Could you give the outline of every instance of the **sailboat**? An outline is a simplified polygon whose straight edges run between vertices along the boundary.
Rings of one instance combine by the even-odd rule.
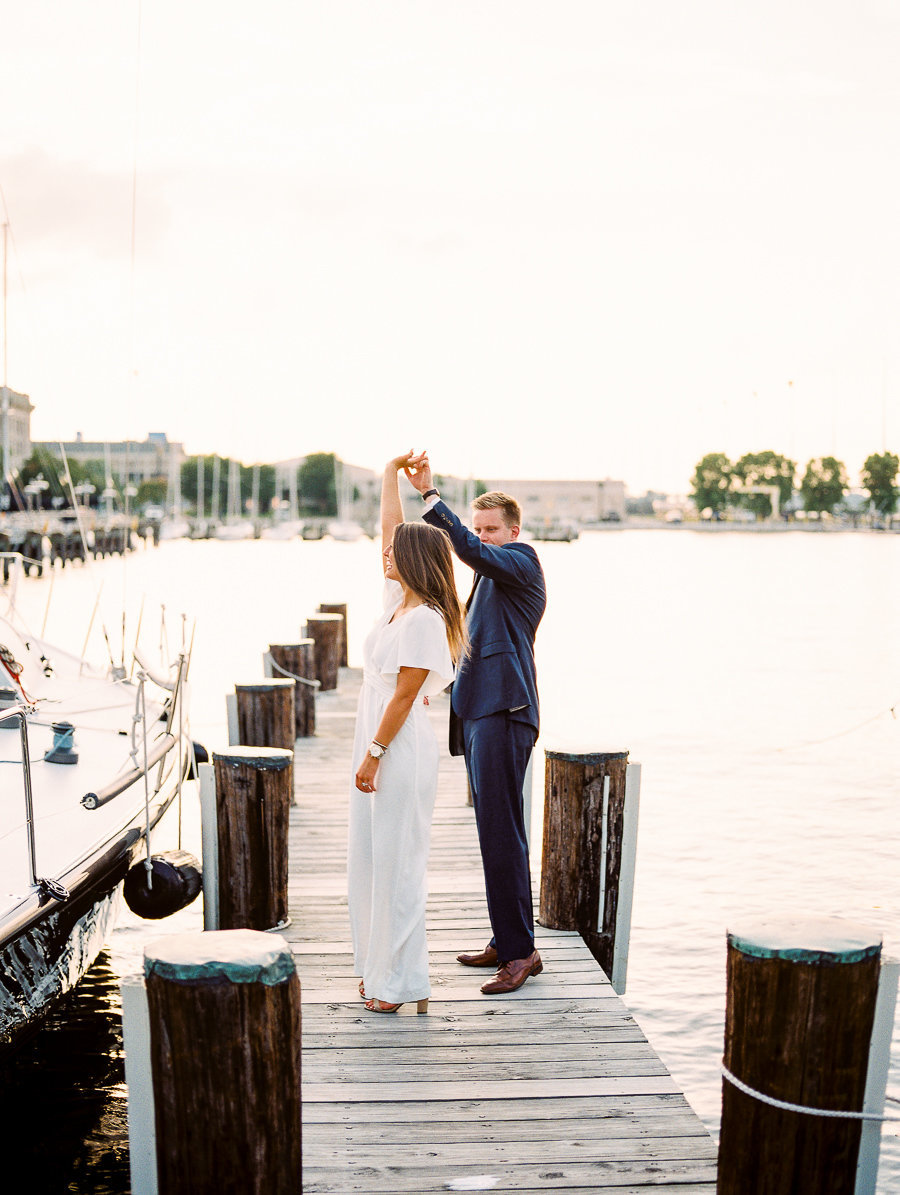
[[[190,534],[190,526],[188,520],[184,517],[181,488],[180,464],[170,449],[166,504],[166,513],[160,525],[160,539],[176,539],[185,537]]]
[[[337,506],[337,518],[327,524],[326,532],[332,539],[342,541],[354,541],[363,537],[365,533],[361,525],[350,517],[350,510],[352,505],[350,481],[343,463],[335,457],[335,487]]]
[[[304,525],[299,516],[299,509],[297,475],[297,468],[291,464],[288,474],[288,507],[286,515],[280,518],[277,512],[273,523],[266,527],[262,532],[263,538],[289,539],[302,535]]]
[[[218,526],[215,531],[215,538],[223,540],[235,540],[253,538],[255,533],[253,520],[242,517],[241,508],[239,463],[232,458],[229,463],[227,512],[225,521]]]
[[[204,490],[205,472],[205,465],[203,457],[198,454],[197,461],[197,491],[196,516],[191,528],[190,534],[192,539],[207,539],[210,535],[210,525],[205,516],[205,494]]]
[[[176,659],[152,664],[135,648],[131,669],[125,659],[104,669],[33,634],[15,608],[15,594],[21,572],[21,558],[10,553],[3,562],[13,564],[6,610],[0,611],[0,761],[7,764],[0,825],[0,1057],[37,1027],[58,998],[77,984],[96,959],[115,924],[123,895],[136,914],[155,920],[180,910],[199,894],[202,879],[197,860],[180,850],[151,853],[164,829],[161,819],[178,800],[199,753],[190,740],[187,680],[191,649],[184,643]],[[174,831],[169,846],[178,845]]]

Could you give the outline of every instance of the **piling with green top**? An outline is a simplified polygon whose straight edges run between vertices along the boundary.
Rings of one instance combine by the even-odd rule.
[[[233,1191],[256,1195],[302,1191],[301,1089],[301,992],[290,948],[281,936],[248,930],[170,935],[146,946],[144,957],[144,977],[149,1015],[150,1054],[155,1121],[158,1190],[165,1195],[193,1195],[197,1192]]]
[[[727,984],[723,1095],[717,1191],[721,1195],[795,1195],[804,1194],[854,1195],[870,1047],[879,985],[881,937],[869,929],[835,917],[800,920],[771,920],[727,933]]]

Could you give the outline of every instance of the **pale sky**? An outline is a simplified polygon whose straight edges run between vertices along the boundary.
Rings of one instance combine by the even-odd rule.
[[[0,39],[0,183],[9,225],[6,381],[33,399],[32,438],[140,439],[161,430],[193,452],[218,452],[251,463],[328,450],[373,469],[402,448],[428,449],[436,471],[481,477],[616,477],[637,494],[650,487],[682,493],[704,453],[779,450],[799,461],[834,453],[856,474],[869,452],[900,451],[900,8],[886,0],[753,0],[531,2],[527,0],[256,0],[89,0],[6,0]]]

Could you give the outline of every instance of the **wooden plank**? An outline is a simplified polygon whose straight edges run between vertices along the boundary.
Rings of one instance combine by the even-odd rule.
[[[295,744],[295,802],[290,811],[289,940],[301,981],[303,1022],[304,1192],[413,1192],[473,1190],[646,1192],[647,1186],[663,1186],[674,1195],[711,1195],[715,1186],[715,1145],[577,933],[535,926],[545,971],[508,996],[488,999],[479,990],[491,971],[460,967],[455,958],[461,950],[481,949],[490,936],[473,812],[466,800],[465,766],[445,753],[447,699],[433,700],[430,713],[442,751],[429,874],[427,920],[433,993],[428,1016],[416,1016],[414,1004],[391,1016],[373,1016],[360,1003],[350,949],[346,891],[346,843],[351,749],[359,675],[342,668],[338,688],[317,698],[317,733]]]
[[[417,1100],[399,1101],[392,1106],[405,1131],[416,1124],[435,1125],[451,1134],[458,1125],[472,1134],[481,1134],[483,1125],[500,1124],[503,1133],[541,1131],[541,1122],[548,1122],[552,1125],[570,1119],[589,1119],[596,1122],[634,1119],[640,1123],[657,1117],[684,1116],[697,1132],[697,1119],[681,1093],[675,1091],[663,1094],[566,1096],[529,1099],[524,1097],[500,1103],[488,1103],[473,1099],[456,1098],[429,1104]],[[303,1118],[311,1123],[332,1123],[342,1130],[360,1124],[372,1123],[379,1127],[383,1140],[384,1106],[377,1102],[351,1102],[338,1099],[330,1103],[311,1103],[304,1106]]]
[[[715,1188],[715,1158],[686,1159],[665,1159],[537,1164],[506,1163],[492,1166],[487,1170],[473,1166],[450,1170],[451,1180],[460,1185],[464,1178],[470,1181],[465,1185],[450,1186],[445,1176],[449,1171],[436,1172],[434,1165],[399,1167],[396,1162],[376,1167],[364,1165],[357,1169],[350,1160],[344,1162],[335,1186],[326,1167],[310,1166],[304,1169],[304,1195],[320,1192],[426,1192],[453,1190],[537,1191],[554,1190],[571,1190],[573,1186],[581,1186],[592,1192],[616,1191],[629,1186],[638,1192],[649,1185],[657,1187],[675,1179],[681,1183],[707,1183],[706,1193]],[[483,1186],[470,1185],[475,1178],[481,1178]]]
[[[589,1132],[582,1137],[566,1137],[564,1126],[563,1135],[534,1142],[526,1140],[498,1141],[480,1140],[475,1147],[471,1140],[460,1143],[441,1142],[441,1161],[451,1168],[472,1170],[483,1164],[489,1166],[565,1165],[589,1152],[592,1164],[657,1160],[698,1160],[698,1145],[694,1136],[604,1138]],[[376,1168],[385,1166],[387,1153],[394,1148],[390,1145],[370,1143],[353,1146],[338,1142],[321,1152],[320,1164],[326,1164],[329,1156],[336,1162],[346,1152],[352,1165]],[[403,1152],[404,1167],[428,1167],[433,1156],[433,1145],[406,1143]],[[715,1157],[715,1147],[708,1140],[704,1149],[707,1162]]]
[[[571,1152],[576,1156],[585,1154],[585,1141],[600,1139],[611,1141],[627,1138],[652,1138],[656,1140],[672,1137],[697,1137],[696,1119],[692,1115],[661,1112],[655,1115],[643,1109],[638,1117],[566,1118],[564,1124],[557,1118],[508,1121],[478,1118],[478,1139],[485,1142],[533,1143],[538,1146],[558,1140],[564,1133],[567,1140],[580,1143]],[[446,1118],[421,1122],[405,1120],[404,1138],[407,1145],[419,1144],[432,1147],[449,1143],[470,1143],[473,1136],[471,1120],[468,1115],[463,1119]],[[319,1141],[339,1144],[342,1149],[357,1145],[382,1145],[384,1141],[383,1109],[377,1119],[338,1124],[328,1120],[332,1132],[320,1135]]]

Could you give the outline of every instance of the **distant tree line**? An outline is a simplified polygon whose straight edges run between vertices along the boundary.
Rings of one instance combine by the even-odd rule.
[[[73,487],[81,505],[99,507],[107,483],[105,462],[101,460],[68,460],[70,487],[62,459],[44,449],[36,449],[19,469],[11,498],[11,508],[59,508],[71,505]],[[203,492],[203,517],[216,509],[223,516],[227,510],[231,458],[206,455],[186,458],[181,465],[180,486],[183,506],[196,509],[201,485]],[[337,514],[336,457],[334,453],[315,453],[306,457],[297,470],[298,509],[301,515],[333,517]],[[256,490],[260,513],[272,510],[273,499],[288,501],[288,494],[276,494],[276,468],[269,464],[246,465],[238,462],[239,498],[242,510],[247,510]],[[165,506],[171,499],[168,478],[158,477],[144,480],[130,496],[129,509],[135,512],[149,505]],[[125,496],[119,481],[112,477],[112,485],[118,494],[120,505],[124,508]]]
[[[722,517],[729,508],[748,510],[759,518],[791,511],[796,487],[797,463],[773,451],[746,454],[733,463],[724,453],[709,453],[698,462],[691,480],[692,496],[700,513],[708,512],[713,517]],[[799,485],[799,494],[804,511],[816,517],[834,513],[843,501],[849,488],[845,464],[831,455],[809,459]],[[861,471],[861,485],[869,496],[871,508],[882,517],[890,519],[895,512],[900,489],[896,484],[900,460],[896,454],[885,452],[868,456]],[[773,511],[769,491],[773,486],[778,490],[778,511]]]

